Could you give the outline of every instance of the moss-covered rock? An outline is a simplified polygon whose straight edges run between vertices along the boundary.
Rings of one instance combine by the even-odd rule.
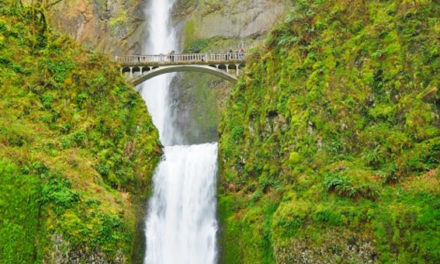
[[[233,90],[224,112],[220,126],[220,166],[219,211],[222,224],[222,258],[225,263],[436,263],[440,261],[440,188],[440,118],[440,70],[439,28],[440,6],[434,1],[296,1],[296,5],[284,21],[273,30],[264,47],[253,52],[248,58],[246,73]]]
[[[131,263],[139,201],[147,195],[152,173],[161,153],[158,136],[142,99],[133,88],[127,85],[117,69],[106,57],[85,51],[67,37],[55,34],[48,28],[41,7],[29,8],[21,6],[20,1],[11,0],[0,3],[0,132],[0,263]]]

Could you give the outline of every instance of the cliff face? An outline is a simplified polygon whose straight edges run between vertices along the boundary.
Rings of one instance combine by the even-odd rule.
[[[221,1],[205,0],[193,1],[195,0],[178,0],[174,9],[174,17],[179,21],[184,21],[185,25],[185,34],[182,36],[183,42],[187,44],[196,39],[207,39],[217,37],[225,38],[244,39],[251,36],[263,36],[285,12],[286,8],[289,6],[289,2],[284,0],[246,0],[242,1],[232,0]]]
[[[440,6],[434,1],[304,1],[299,1],[282,23],[276,26],[262,48],[252,53],[248,58],[246,73],[232,91],[220,124],[220,167],[219,212],[223,229],[223,263],[280,263],[440,263],[440,48]]]
[[[143,12],[146,1],[138,0],[69,0],[60,3],[50,10],[50,21],[53,26],[61,32],[66,33],[72,38],[97,51],[116,55],[133,54],[139,53],[142,47],[141,43],[144,32],[144,16]]]
[[[190,0],[177,0],[173,12],[173,17],[176,28],[180,33],[180,40],[181,50],[188,52],[223,52],[230,49],[237,50],[243,48],[247,50],[261,42],[267,33],[291,5],[290,1],[278,0],[250,0],[242,1],[230,0],[224,1],[202,0],[198,1]],[[218,139],[217,127],[219,120],[219,114],[222,110],[231,87],[230,83],[208,75],[186,73],[179,76],[174,85],[175,89],[174,95],[180,115],[178,119],[183,130],[189,142],[199,142],[214,141]]]
[[[141,52],[141,43],[146,31],[144,8],[148,5],[149,1],[139,0],[72,0],[63,1],[50,10],[51,24],[61,32],[66,33],[74,39],[98,51],[113,54],[131,54]],[[174,22],[179,30],[183,30],[184,34],[181,35],[181,43],[183,48],[195,40],[215,38],[221,38],[243,40],[250,37],[257,38],[264,35],[282,15],[290,4],[288,0],[250,0],[242,1],[230,0],[226,1],[206,0],[177,0],[173,12]],[[236,41],[235,45],[242,44]]]

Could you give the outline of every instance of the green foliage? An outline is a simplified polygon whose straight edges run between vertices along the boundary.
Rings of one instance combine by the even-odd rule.
[[[390,204],[395,210],[382,210],[377,212],[379,216],[373,221],[375,229],[378,246],[384,263],[414,263],[436,263],[440,258],[440,253],[438,249],[440,245],[440,240],[438,235],[440,232],[440,197],[426,193],[419,193],[415,195],[402,195],[398,197],[399,199]],[[419,254],[413,254],[414,250]],[[398,256],[397,260],[394,256]]]
[[[195,34],[195,29],[196,23],[194,20],[190,20],[186,22],[185,25],[184,30],[183,28],[184,39],[187,44],[192,42],[194,41],[196,37]]]
[[[116,258],[129,263],[134,239],[137,201],[146,195],[153,171],[161,153],[158,135],[146,110],[145,104],[135,90],[127,85],[117,69],[105,56],[91,53],[82,49],[69,38],[54,33],[45,25],[44,12],[41,8],[25,7],[12,0],[8,0],[0,3],[0,130],[0,263],[47,263],[79,254],[83,256],[99,256],[101,262],[113,262]]]
[[[192,42],[185,48],[184,52],[187,53],[199,53],[203,51],[203,50],[209,46],[208,41],[205,39],[200,39],[202,40],[197,40]]]
[[[220,197],[226,200],[233,196],[238,204],[228,212],[229,217],[220,219],[225,229],[222,240],[226,243],[231,239],[240,249],[241,263],[263,263],[272,253],[258,254],[268,247],[273,248],[273,263],[365,263],[371,260],[381,263],[436,263],[440,261],[437,239],[432,238],[439,235],[436,204],[440,196],[439,179],[439,126],[440,42],[439,38],[440,6],[433,1],[315,1],[299,0],[283,22],[276,26],[266,41],[265,47],[248,54],[247,70],[233,90],[220,122]],[[238,250],[235,246],[226,246],[224,253],[228,262]],[[262,209],[268,203],[278,206],[273,216],[267,216]],[[246,217],[250,213],[257,221],[247,226]],[[248,233],[265,235],[252,237],[261,244],[247,240]],[[265,223],[269,218],[272,224],[269,230]]]
[[[0,263],[33,263],[41,257],[40,253],[35,247],[36,238],[41,235],[40,228],[40,211],[39,200],[41,199],[40,184],[40,180],[37,176],[25,171],[21,171],[19,167],[10,161],[0,159],[0,242]]]
[[[330,175],[324,179],[324,185],[327,191],[332,192],[330,191],[334,191],[342,196],[354,197],[356,193],[356,189],[352,186],[350,181],[345,178],[338,175]]]
[[[79,202],[79,195],[71,191],[71,185],[69,181],[63,178],[58,175],[49,175],[50,178],[46,184],[42,187],[41,194],[42,195],[41,202],[44,204],[49,204],[53,205],[53,209],[56,214],[59,215],[65,212],[65,210],[71,208]]]

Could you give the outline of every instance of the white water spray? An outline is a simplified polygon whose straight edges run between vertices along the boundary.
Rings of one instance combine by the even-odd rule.
[[[146,221],[146,251],[144,264],[215,264],[217,256],[216,241],[217,224],[215,212],[216,208],[215,194],[217,163],[217,143],[184,146],[181,134],[174,126],[173,105],[170,99],[169,86],[174,75],[170,74],[157,77],[145,83],[141,90],[155,124],[159,131],[161,142],[165,145],[163,161],[159,165],[154,176],[153,196],[149,202],[149,208]],[[149,19],[149,36],[144,50],[144,54],[165,54],[177,49],[177,42],[174,31],[169,22],[169,15],[175,0],[151,0],[151,4],[146,11],[146,15]]]

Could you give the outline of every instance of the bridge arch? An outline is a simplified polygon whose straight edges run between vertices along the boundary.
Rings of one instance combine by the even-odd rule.
[[[240,73],[240,69],[245,66],[245,56],[244,51],[235,52],[231,52],[225,53],[200,53],[178,54],[171,53],[167,55],[162,54],[156,55],[135,55],[115,57],[115,61],[119,63],[121,74],[125,74],[128,81],[135,85],[138,85],[147,80],[163,74],[175,72],[198,72],[210,74],[221,78],[233,83],[237,81]]]
[[[135,76],[129,80],[135,86],[155,77],[163,74],[177,72],[197,72],[209,74],[213,75],[228,81],[234,83],[238,80],[237,76],[229,73],[214,66],[208,65],[183,64],[182,64],[178,65],[174,65],[160,66],[156,68],[143,72],[140,76]]]

